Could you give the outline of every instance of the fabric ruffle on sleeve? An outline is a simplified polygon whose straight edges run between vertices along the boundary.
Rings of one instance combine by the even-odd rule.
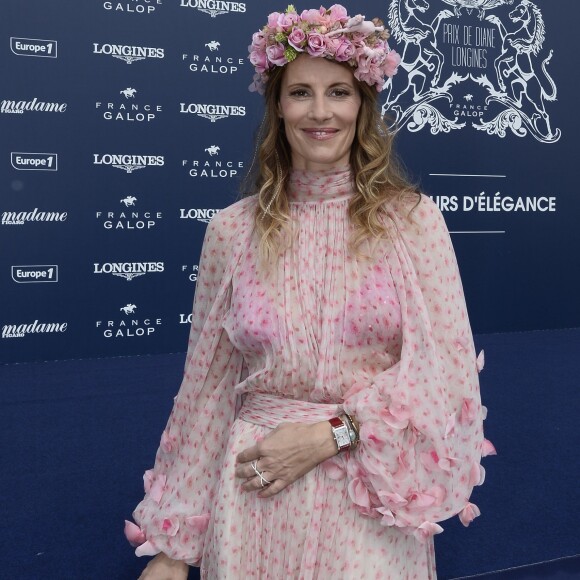
[[[235,418],[236,398],[234,387],[239,382],[243,367],[243,358],[231,343],[222,325],[230,305],[232,275],[243,252],[248,246],[254,221],[253,198],[247,198],[219,212],[208,225],[202,249],[183,379],[165,430],[162,434],[153,469],[144,473],[145,497],[132,514],[136,524],[126,521],[125,534],[139,556],[163,552],[174,559],[197,565],[201,559],[205,533],[209,523],[211,507],[230,428]]]
[[[483,483],[484,471],[480,463],[481,455],[494,453],[493,445],[484,440],[482,424],[484,409],[480,402],[478,372],[483,367],[483,356],[476,356],[456,259],[443,217],[435,204],[424,195],[413,213],[411,223],[406,217],[410,208],[393,205],[388,214],[392,235],[392,248],[387,257],[401,306],[403,343],[400,362],[376,376],[369,376],[353,385],[345,395],[344,410],[354,414],[361,424],[360,444],[356,450],[338,460],[349,479],[349,494],[361,513],[380,520],[384,526],[396,526],[421,541],[443,530],[436,522],[458,514],[465,526],[479,514],[479,508],[468,502],[473,486]]]

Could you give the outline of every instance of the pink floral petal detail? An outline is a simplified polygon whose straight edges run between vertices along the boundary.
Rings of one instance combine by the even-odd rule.
[[[168,454],[173,452],[174,450],[174,444],[173,440],[170,436],[167,431],[163,431],[161,439],[160,445],[163,451]]]
[[[391,427],[395,429],[404,429],[408,426],[411,415],[411,412],[406,405],[392,405],[388,408],[381,410],[380,415],[382,420]]]
[[[337,480],[341,480],[346,477],[346,473],[342,465],[334,458],[330,458],[322,463],[322,466],[326,474],[330,479]]]
[[[382,526],[391,526],[395,525],[395,518],[391,510],[384,507],[380,507],[376,510],[383,515],[381,522],[380,522]]]
[[[380,453],[384,449],[385,441],[381,440],[377,432],[377,423],[374,421],[367,421],[363,423],[360,429],[360,438],[362,442]]]
[[[379,491],[377,494],[383,503],[388,507],[395,509],[399,507],[403,507],[407,505],[408,501],[403,497],[399,494],[394,492],[385,492]]]
[[[200,516],[191,516],[185,519],[185,524],[195,532],[199,534],[203,534],[207,530],[209,523],[210,518],[210,514],[205,514]]]
[[[149,495],[152,500],[159,504],[162,496],[165,490],[166,478],[165,474],[158,474],[155,478],[150,488]]]
[[[422,463],[427,470],[428,471],[432,471],[438,468],[439,457],[434,448],[429,451],[420,453],[420,459]]]
[[[449,472],[458,462],[457,458],[447,457],[445,458],[441,458],[438,463],[439,468],[444,471]]]
[[[479,508],[474,504],[468,503],[459,514],[459,518],[462,524],[467,527],[475,518],[481,515]]]
[[[161,531],[170,537],[174,537],[179,529],[179,521],[176,516],[172,516],[172,517],[164,519],[161,526]]]
[[[463,336],[459,336],[461,337],[457,337],[454,341],[454,344],[457,350],[460,352],[464,350],[468,350],[469,344],[467,337]]]
[[[417,528],[413,534],[414,536],[419,542],[424,543],[432,536],[439,533],[443,532],[443,528],[437,524],[432,522],[425,522]]]
[[[484,439],[482,446],[482,456],[485,457],[491,455],[497,455],[497,453],[496,449],[492,443],[488,440]]]
[[[147,540],[144,533],[139,526],[132,522],[125,520],[125,524],[124,531],[125,535],[131,546],[136,547],[142,544]]]
[[[488,411],[487,407],[482,405],[482,418],[484,421],[487,417]]]
[[[149,540],[144,543],[135,549],[135,553],[137,557],[146,556],[153,556],[159,553],[161,551],[154,547]]]
[[[412,492],[408,497],[408,509],[423,509],[431,506],[434,504],[435,498],[429,494],[416,492]]]
[[[459,416],[459,423],[464,426],[470,424],[475,420],[477,415],[477,411],[476,404],[473,398],[463,398],[462,404]]]
[[[143,476],[144,485],[144,489],[145,493],[149,493],[150,490],[152,485],[155,478],[155,475],[153,470],[146,470]]]
[[[456,421],[456,416],[454,412],[453,414],[449,415],[446,425],[444,437],[444,439],[446,439],[454,434]]]
[[[484,350],[481,350],[476,360],[476,366],[477,370],[479,373],[484,369],[485,359]]]
[[[470,470],[469,479],[469,484],[472,486],[477,486],[482,485],[485,479],[485,471],[483,467],[477,462],[473,462],[472,466]]]
[[[363,483],[360,478],[355,478],[349,483],[348,490],[351,500],[356,504],[363,507],[368,508],[370,507],[370,499],[367,487]]]

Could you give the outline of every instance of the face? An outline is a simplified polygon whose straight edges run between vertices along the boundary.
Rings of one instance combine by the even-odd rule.
[[[282,79],[279,106],[279,113],[283,120],[286,134],[291,150],[293,167],[297,169],[310,170],[319,170],[330,169],[348,164],[351,147],[355,136],[357,118],[361,103],[360,96],[353,73],[348,68],[322,58],[316,58],[302,55],[287,65]]]

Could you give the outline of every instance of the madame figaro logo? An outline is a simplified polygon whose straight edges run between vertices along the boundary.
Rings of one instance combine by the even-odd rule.
[[[180,7],[193,8],[208,14],[213,18],[219,15],[226,14],[231,12],[246,13],[246,4],[241,2],[237,2],[217,0],[181,0]]]
[[[10,100],[5,99],[0,102],[0,113],[19,114],[23,114],[26,112],[38,112],[61,113],[66,112],[67,107],[66,103],[51,102],[39,101],[36,96],[31,100]]]
[[[160,167],[164,165],[164,156],[148,155],[130,155],[108,154],[93,154],[93,165],[101,165],[110,166],[124,170],[128,173],[131,173],[136,170],[148,167]]]
[[[37,207],[31,211],[22,211],[18,212],[14,211],[6,211],[2,213],[1,220],[1,225],[23,225],[28,222],[63,222],[67,220],[68,214],[67,212],[52,212],[40,211]]]
[[[133,262],[131,263],[94,263],[94,274],[109,274],[123,278],[130,281],[136,277],[151,273],[157,273],[164,272],[164,262]]]
[[[11,164],[14,169],[19,170],[55,171],[58,171],[58,155],[55,153],[37,153],[15,152],[11,152]]]
[[[12,37],[10,39],[10,48],[14,55],[21,56],[26,56],[50,58],[57,58],[57,48],[58,44],[56,40],[48,40]]]
[[[133,62],[149,58],[164,59],[164,48],[145,47],[126,45],[118,45],[93,43],[93,53],[108,55],[123,60],[128,64],[132,64]]]
[[[214,104],[180,103],[180,113],[189,114],[193,114],[210,120],[211,122],[231,116],[246,116],[245,106],[219,105]]]
[[[11,276],[13,281],[17,283],[33,283],[58,282],[58,265],[23,265],[19,266],[11,266]]]
[[[22,338],[29,334],[65,333],[67,329],[67,323],[40,323],[37,319],[34,322],[26,324],[7,324],[2,327],[2,338]]]
[[[104,9],[109,11],[144,14],[150,14],[154,12],[158,6],[162,5],[162,0],[133,0],[130,2],[120,2],[106,1],[102,4]]]

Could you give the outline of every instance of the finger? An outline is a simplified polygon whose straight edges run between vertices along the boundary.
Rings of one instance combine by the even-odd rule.
[[[253,467],[255,459],[254,461],[248,463],[238,464],[235,469],[235,473],[236,477],[240,478],[247,479],[251,478],[257,475]],[[256,467],[258,468],[256,462]]]
[[[241,486],[244,491],[249,492],[253,492],[262,490],[268,487],[273,480],[273,475],[269,474],[265,472],[262,472],[262,478],[259,476],[254,476],[246,480]]]
[[[260,455],[258,447],[258,444],[244,450],[238,454],[236,459],[237,463],[247,463],[259,459]]]
[[[266,499],[274,496],[280,492],[287,487],[287,483],[282,480],[275,480],[269,485],[258,492],[258,497],[262,499]]]

